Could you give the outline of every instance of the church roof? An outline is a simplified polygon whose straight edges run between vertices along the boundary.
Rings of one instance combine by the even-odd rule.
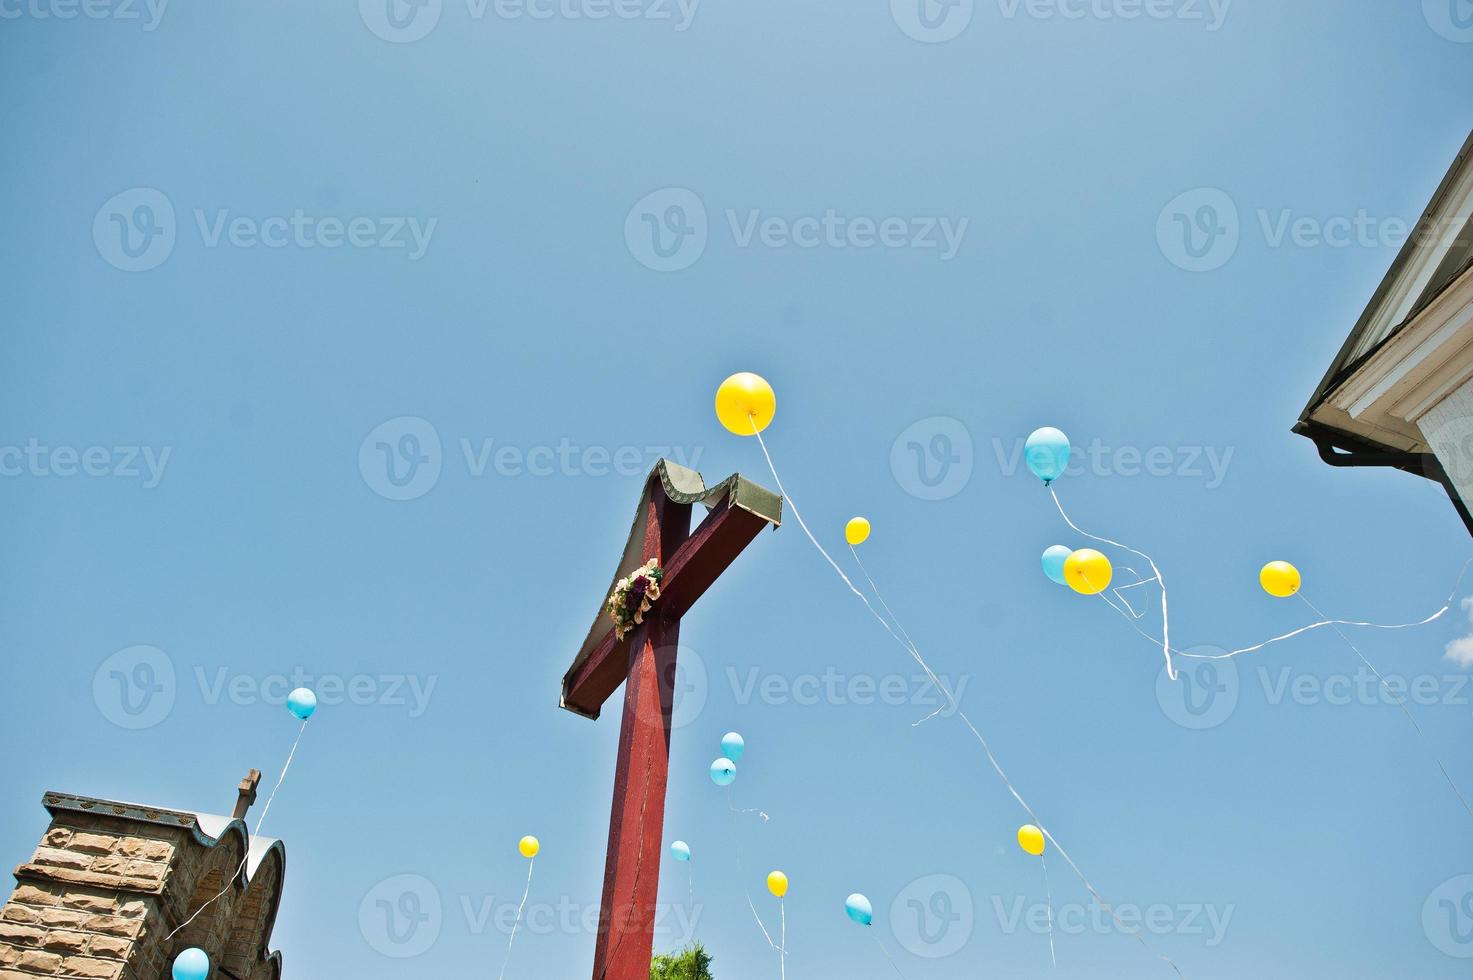
[[[251,835],[245,818],[50,791],[41,800],[53,822],[32,860],[14,870],[18,883],[37,885],[41,894],[69,889],[99,891],[105,896],[127,896],[179,927],[167,934],[152,928],[135,936],[126,952],[129,976],[163,976],[159,967],[185,946],[200,946],[217,962],[219,975],[247,980],[281,980],[282,956],[268,948],[281,901],[285,874],[285,845],[278,839]],[[253,770],[241,787],[238,812],[246,812],[259,774]],[[165,849],[128,851],[124,841],[163,841]],[[227,890],[237,891],[233,901],[219,902]],[[136,860],[121,857],[135,853],[144,855]]]
[[[1423,421],[1432,418],[1473,375],[1473,136],[1471,132],[1431,201],[1309,401],[1292,431],[1312,439],[1323,461],[1338,467],[1392,467],[1441,483],[1469,530],[1473,534],[1473,503],[1449,474],[1448,458],[1457,459],[1460,449],[1449,439],[1435,451]]]
[[[1328,435],[1348,449],[1364,448],[1394,453],[1427,453],[1429,448],[1415,428],[1378,424],[1355,417],[1335,404],[1335,395],[1380,353],[1387,349],[1473,268],[1473,134],[1471,131],[1423,214],[1309,400],[1294,431],[1312,438]]]

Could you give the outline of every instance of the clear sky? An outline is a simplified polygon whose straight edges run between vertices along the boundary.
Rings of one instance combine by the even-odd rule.
[[[1414,710],[1427,741],[1358,678],[1355,655],[1328,630],[1236,661],[1236,674],[1192,675],[1193,710],[1159,682],[1161,654],[1106,607],[1047,582],[1037,560],[1048,544],[1080,545],[1014,454],[1035,426],[1063,427],[1086,459],[1058,488],[1081,526],[1151,552],[1167,575],[1178,645],[1243,646],[1310,620],[1302,603],[1267,599],[1255,577],[1269,558],[1298,563],[1308,596],[1332,615],[1403,623],[1440,607],[1473,548],[1439,487],[1403,473],[1328,468],[1290,427],[1473,124],[1473,40],[1466,2],[964,0],[960,6],[755,0],[322,4],[0,0],[5,298],[0,394],[0,645],[7,758],[0,786],[0,856],[20,864],[44,829],[46,789],[227,812],[247,767],[277,773],[295,729],[280,702],[298,669],[325,695],[263,831],[288,841],[288,885],[274,939],[290,977],[494,976],[527,871],[515,841],[540,835],[528,928],[518,935],[507,978],[577,978],[590,970],[618,726],[617,701],[597,724],[557,709],[558,683],[604,595],[645,470],[664,447],[717,480],[736,470],[770,485],[757,445],[722,431],[710,407],[717,383],[738,369],[763,373],[779,393],[769,446],[805,518],[831,546],[856,512],[875,523],[865,560],[924,653],[953,683],[1020,789],[1106,897],[1151,923],[1149,941],[1193,979],[1466,977],[1473,833],[1431,756],[1473,788],[1469,670],[1443,658],[1461,621],[1356,638],[1383,672],[1423,684]],[[936,717],[915,671],[791,523],[755,542],[684,623],[685,691],[673,747],[666,838],[691,842],[694,880],[666,861],[661,949],[679,942],[691,892],[721,980],[779,975],[742,893],[775,925],[762,876],[787,871],[788,977],[886,977],[879,937],[908,977],[1167,978],[1170,968],[1105,924],[1062,861],[1050,862],[1058,968],[1038,927],[1042,870],[1012,842],[1023,817],[958,719]],[[748,740],[733,800],[772,815],[734,819],[705,772],[731,728]],[[851,890],[874,900],[873,938],[842,915]]]

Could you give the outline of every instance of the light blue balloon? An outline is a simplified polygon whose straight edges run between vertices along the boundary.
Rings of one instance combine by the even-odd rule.
[[[210,972],[210,962],[206,953],[198,948],[189,948],[180,953],[173,963],[172,970],[173,980],[207,980]]]
[[[1049,579],[1061,585],[1066,584],[1064,573],[1064,564],[1072,552],[1070,548],[1062,545],[1054,545],[1044,551],[1042,557],[1042,569]]]
[[[864,895],[856,893],[849,896],[845,902],[845,909],[850,919],[861,925],[868,926],[872,924],[873,918],[873,911],[871,903]]]
[[[671,846],[671,851],[672,855],[677,861],[688,862],[691,860],[691,851],[689,846],[686,842],[677,840]]]
[[[286,703],[289,711],[300,720],[305,721],[313,715],[317,706],[317,699],[314,693],[306,688],[297,688],[290,693]]]
[[[716,759],[711,765],[710,770],[711,779],[716,785],[724,787],[733,783],[736,777],[736,765],[730,759],[724,757]]]
[[[735,762],[740,761],[744,752],[745,743],[741,735],[735,732],[729,732],[721,739],[721,746],[725,757]]]
[[[1048,485],[1064,473],[1070,459],[1071,449],[1069,441],[1064,432],[1052,427],[1044,427],[1033,432],[1025,442],[1024,456],[1028,468]]]

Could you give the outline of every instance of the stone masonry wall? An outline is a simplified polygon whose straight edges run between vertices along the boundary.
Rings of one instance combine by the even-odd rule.
[[[258,882],[245,892],[235,885],[208,908],[205,904],[232,881],[243,858],[241,835],[231,833],[212,847],[201,842],[190,827],[127,818],[100,807],[94,812],[58,811],[31,860],[16,869],[17,888],[0,911],[0,980],[34,980],[39,977],[91,980],[167,980],[173,956],[190,945],[204,948],[218,966],[228,959],[231,972],[245,980],[271,980],[277,968],[261,961],[274,908],[275,882]],[[164,936],[202,906],[205,912],[165,945]]]

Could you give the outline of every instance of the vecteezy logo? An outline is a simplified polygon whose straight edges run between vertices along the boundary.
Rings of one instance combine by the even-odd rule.
[[[174,209],[168,197],[156,189],[140,187],[124,191],[109,199],[96,213],[93,225],[93,241],[101,257],[114,267],[127,272],[141,272],[155,268],[164,262],[172,252],[176,241],[176,221]]]
[[[1424,903],[1422,917],[1424,932],[1433,946],[1449,957],[1461,959],[1473,959],[1473,875],[1464,874],[1450,879],[1432,891]]]
[[[974,0],[891,0],[892,16],[902,31],[915,40],[927,43],[942,43],[956,38],[969,26],[974,14]]]
[[[1232,658],[1219,660],[1178,657],[1174,661],[1179,676],[1171,680],[1164,662],[1156,680],[1156,699],[1166,717],[1182,727],[1193,730],[1212,729],[1225,723],[1235,711],[1239,698],[1240,685],[1236,662]],[[1209,657],[1220,655],[1226,651],[1214,646],[1195,646],[1186,652]]]
[[[394,43],[408,43],[420,40],[429,34],[438,24],[442,11],[443,0],[359,0],[359,9],[361,18],[370,31],[381,39]]]
[[[975,920],[972,895],[963,881],[951,875],[937,874],[918,879],[907,886],[898,894],[892,904],[889,920],[897,942],[914,956],[930,959],[944,958],[959,952],[971,938]]]
[[[1222,190],[1215,188],[1198,188],[1180,194],[1164,207],[1158,218],[1156,230],[1158,246],[1167,260],[1181,269],[1192,272],[1208,272],[1223,267],[1234,255],[1239,245],[1241,230],[1239,212],[1233,200]]]
[[[708,696],[708,673],[703,660],[694,649],[682,644],[676,647],[675,663],[672,669],[667,663],[660,667],[664,673],[660,680],[671,690],[670,723],[672,730],[684,727],[698,720],[704,710]],[[660,724],[666,706],[661,698],[639,698],[634,705],[642,721]],[[670,649],[666,646],[657,651],[657,662],[664,660]]]
[[[94,674],[93,683],[94,701],[103,717],[118,726],[132,731],[154,727],[165,719],[171,711],[176,698],[176,677],[173,663],[165,652],[155,646],[139,645],[119,650],[103,661]]]
[[[920,420],[902,431],[891,446],[890,461],[893,476],[902,489],[920,499],[933,501],[947,499],[961,492],[969,481],[973,471],[974,451],[970,433],[960,421],[954,418],[939,416]]]
[[[679,729],[697,720],[703,712],[708,697],[708,674],[703,660],[695,650],[682,645],[677,647],[678,653],[674,676],[672,680],[673,704],[671,719],[671,729]]]
[[[704,204],[698,195],[688,189],[671,187],[656,191],[642,198],[627,214],[624,231],[626,245],[631,255],[644,266],[658,272],[673,272],[688,268],[701,258],[708,242],[708,217]]]
[[[1449,40],[1461,43],[1473,43],[1473,0],[1423,0],[1423,11],[1428,24],[1441,36]]]
[[[421,875],[403,874],[386,879],[375,886],[364,896],[359,909],[359,927],[362,935],[372,949],[385,956],[400,959],[418,956],[430,949],[438,939],[442,924],[442,909],[441,896],[433,883]]]
[[[359,450],[359,470],[366,484],[376,493],[389,500],[404,501],[415,499],[429,492],[439,479],[442,466],[442,448],[438,432],[430,422],[420,417],[403,416],[381,423],[364,438]]]

